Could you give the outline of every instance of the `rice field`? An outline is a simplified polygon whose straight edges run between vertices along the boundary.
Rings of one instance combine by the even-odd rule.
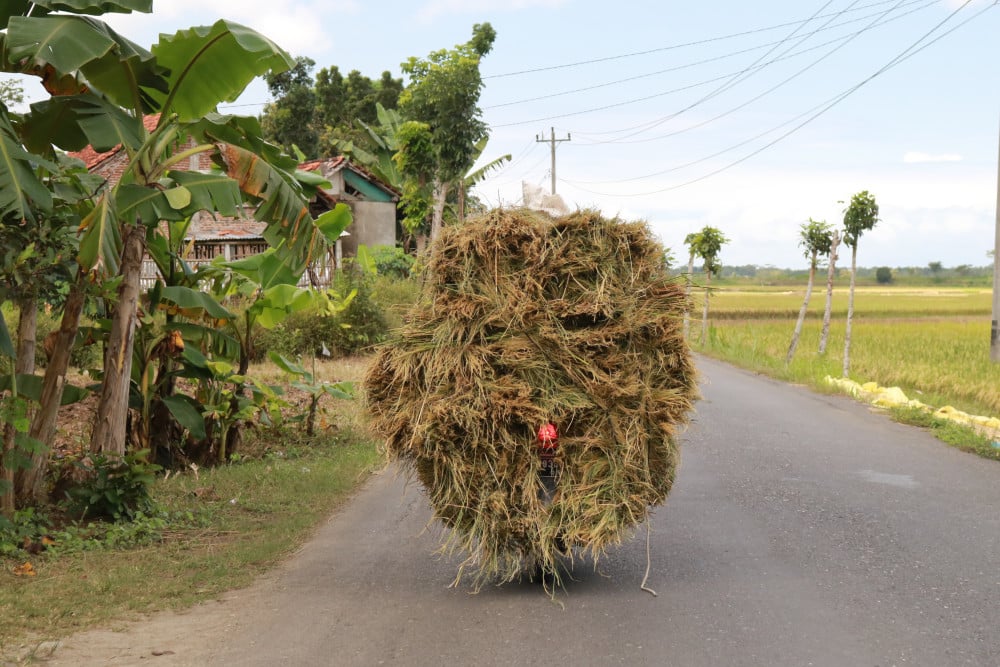
[[[1000,365],[989,362],[989,344],[992,295],[988,289],[915,289],[867,288],[856,291],[851,353],[850,377],[859,382],[875,381],[884,386],[899,386],[910,396],[936,407],[949,405],[968,412],[990,416],[1000,416]],[[710,329],[708,341],[699,341],[700,321],[692,322],[693,347],[710,355],[787,380],[822,386],[825,375],[841,377],[847,304],[847,289],[835,290],[830,335],[825,356],[818,355],[818,349],[826,286],[814,291],[794,361],[786,368],[785,358],[805,291],[777,290],[764,291],[718,290],[710,297]],[[693,312],[700,316],[701,303],[696,304]]]

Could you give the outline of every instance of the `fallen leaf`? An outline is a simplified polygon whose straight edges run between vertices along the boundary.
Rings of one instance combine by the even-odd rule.
[[[36,576],[37,572],[35,570],[31,562],[25,562],[24,564],[14,567],[13,572],[17,576]]]

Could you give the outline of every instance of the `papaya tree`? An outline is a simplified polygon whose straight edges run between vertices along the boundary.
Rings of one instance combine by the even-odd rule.
[[[718,273],[721,267],[718,261],[718,257],[722,247],[729,241],[719,229],[707,225],[697,233],[687,238],[692,240],[689,244],[692,250],[702,261],[705,274],[703,314],[701,340],[703,344],[707,341],[710,287],[711,276]],[[689,266],[693,272],[693,260],[689,260]]]
[[[50,159],[59,150],[78,150],[88,145],[101,152],[120,146],[129,159],[120,181],[104,189],[82,222],[78,263],[90,281],[117,281],[117,296],[106,348],[101,398],[91,440],[91,449],[117,455],[123,453],[142,259],[150,236],[158,235],[161,222],[184,219],[203,209],[238,216],[245,199],[258,204],[255,218],[268,224],[264,237],[290,257],[295,268],[303,269],[316,251],[324,228],[316,225],[305,204],[317,181],[295,177],[296,161],[264,141],[257,119],[216,114],[217,104],[234,100],[257,75],[289,68],[295,61],[275,44],[252,29],[224,20],[162,36],[150,51],[136,45],[96,18],[107,12],[150,12],[151,0],[42,0],[18,3],[0,13],[5,70],[40,77],[52,97],[32,105],[17,129],[9,124],[0,127],[14,149],[0,165],[0,211],[28,218],[32,205],[51,208],[51,195],[31,171],[39,159]],[[192,157],[207,154],[218,171],[207,173],[190,169]],[[143,119],[156,113],[150,128]]]
[[[829,255],[832,243],[832,226],[824,221],[819,221],[809,218],[808,222],[800,225],[800,240],[799,245],[804,249],[804,253],[809,262],[809,270],[807,286],[803,303],[800,309],[789,348],[786,355],[786,364],[790,364],[794,356],[808,307],[820,255]]]
[[[879,222],[879,207],[874,197],[866,190],[854,195],[844,213],[844,241],[852,250],[851,272],[843,363],[843,376],[847,377],[849,373],[850,361],[850,352],[856,276],[856,265],[857,249],[860,238],[864,232],[869,231]]]
[[[832,233],[830,250],[828,254],[829,261],[828,262],[826,294],[825,305],[818,351],[819,356],[825,354],[829,335],[832,310],[832,300],[834,281],[836,274],[836,262],[839,258],[837,252],[841,242],[841,236],[840,231],[835,229]]]
[[[701,240],[700,233],[689,233],[684,240],[684,244],[688,246],[689,252],[689,258],[687,270],[687,278],[685,282],[685,303],[683,329],[685,339],[689,339],[690,327],[690,298],[694,272],[694,263]]]

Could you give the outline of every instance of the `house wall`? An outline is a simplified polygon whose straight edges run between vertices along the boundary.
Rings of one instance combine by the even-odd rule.
[[[358,245],[365,245],[370,248],[379,245],[394,246],[396,241],[396,204],[391,202],[376,202],[353,201],[348,202],[353,212],[353,222],[347,229],[350,236],[342,238],[344,256],[355,256]]]
[[[92,172],[100,176],[106,180],[109,186],[112,186],[120,181],[125,169],[128,164],[128,155],[123,151],[119,151],[92,170]]]
[[[329,188],[324,188],[324,191],[334,197],[338,198],[342,196],[344,192],[344,183],[343,176],[340,170],[333,173],[325,169],[320,171],[325,179],[326,178],[331,184]]]

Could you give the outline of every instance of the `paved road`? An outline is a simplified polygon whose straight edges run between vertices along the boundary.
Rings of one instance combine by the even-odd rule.
[[[596,572],[588,563],[576,568],[576,579],[554,604],[537,585],[525,583],[471,593],[467,587],[449,588],[456,564],[431,555],[438,541],[434,528],[424,530],[430,513],[420,492],[388,474],[377,477],[269,583],[228,603],[229,623],[202,653],[183,652],[139,664],[298,665],[676,665],[681,666],[782,665],[1000,665],[1000,465],[949,449],[921,431],[896,424],[845,398],[818,395],[702,359],[703,393],[696,420],[684,437],[681,469],[673,494],[653,519],[651,586],[658,598],[639,590],[646,563],[645,532],[611,553]]]

